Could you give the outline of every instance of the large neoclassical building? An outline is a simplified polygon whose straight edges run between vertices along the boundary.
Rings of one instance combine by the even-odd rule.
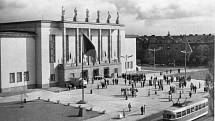
[[[97,19],[97,22],[90,22],[86,20],[82,22],[74,20],[72,21],[65,21],[62,15],[62,20],[60,21],[43,20],[27,21],[4,23],[0,23],[0,73],[0,86],[1,92],[8,91],[21,88],[26,85],[29,87],[35,87],[42,88],[56,85],[73,79],[81,77],[82,53],[82,35],[83,33],[90,38],[96,49],[96,64],[92,64],[91,57],[84,56],[83,60],[84,66],[83,75],[90,79],[94,76],[103,76],[105,77],[113,75],[115,73],[121,74],[122,70],[123,69],[127,68],[126,64],[128,60],[122,59],[121,56],[125,56],[122,51],[125,40],[125,34],[124,25],[117,23],[110,23],[109,20],[105,23],[100,23]],[[131,67],[135,69],[137,67],[130,64],[137,64],[136,63],[129,63]],[[136,62],[136,54],[132,59]],[[134,42],[136,47],[136,39]],[[121,60],[124,61],[122,64]]]

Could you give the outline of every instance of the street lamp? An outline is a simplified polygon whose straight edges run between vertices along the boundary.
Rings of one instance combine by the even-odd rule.
[[[125,75],[126,73],[125,80],[126,82],[127,78],[127,59],[131,57],[133,57],[133,55],[127,55],[127,54],[124,56],[120,56],[123,58],[125,58],[125,68],[126,72]]]
[[[159,49],[153,48],[155,49],[148,49],[149,51],[153,51],[154,55],[154,70],[155,68],[155,52],[161,50],[161,47],[157,48]]]

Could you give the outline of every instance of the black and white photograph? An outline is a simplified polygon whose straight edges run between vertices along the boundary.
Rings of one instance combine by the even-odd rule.
[[[0,0],[0,121],[214,121],[214,65],[215,17],[215,0]]]

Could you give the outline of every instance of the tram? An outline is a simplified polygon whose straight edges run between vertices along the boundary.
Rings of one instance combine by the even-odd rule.
[[[207,114],[208,114],[208,99],[206,98],[202,98],[201,100],[195,101],[188,101],[182,104],[178,105],[174,105],[168,108],[163,111],[163,121],[191,121]]]

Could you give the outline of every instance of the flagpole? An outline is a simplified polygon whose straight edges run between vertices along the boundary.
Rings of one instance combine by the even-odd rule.
[[[82,85],[82,100],[79,101],[78,104],[86,104],[85,100],[84,99],[84,81],[83,76],[84,78],[83,73],[83,59],[84,55],[83,48],[84,50],[83,45],[84,45],[83,42],[83,34],[81,31],[82,35],[82,40],[81,38],[82,43],[80,44],[82,44],[81,49],[82,47],[81,51],[82,55],[82,64],[81,71]]]

